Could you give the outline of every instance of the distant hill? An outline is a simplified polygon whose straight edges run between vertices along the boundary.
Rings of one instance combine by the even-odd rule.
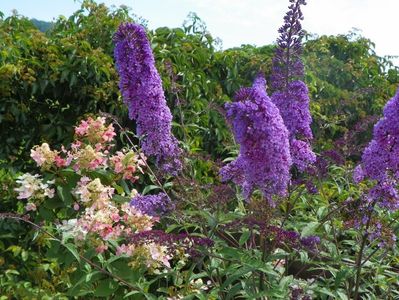
[[[34,18],[30,19],[30,20],[41,32],[45,32],[52,28],[54,24],[55,23],[39,20],[38,20]]]

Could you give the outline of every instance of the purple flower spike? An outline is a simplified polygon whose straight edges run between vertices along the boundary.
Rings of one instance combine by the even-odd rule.
[[[272,74],[271,78],[272,88],[276,90],[285,90],[288,88],[288,84],[293,80],[301,78],[304,74],[302,61],[300,57],[302,53],[302,48],[301,41],[304,34],[300,21],[303,20],[303,15],[301,9],[301,5],[306,5],[305,0],[289,0],[291,4],[287,13],[284,18],[284,23],[282,27],[280,27],[278,31],[280,35],[277,41],[277,47],[273,61]]]
[[[399,194],[397,188],[399,177],[399,88],[396,94],[386,105],[383,112],[383,116],[374,127],[372,140],[364,151],[361,164],[355,169],[354,176],[355,181],[359,182],[366,178],[377,181],[376,185],[371,189],[368,196],[371,201],[376,201],[380,206],[395,210],[399,208]]]
[[[115,45],[114,53],[117,67],[120,77],[119,85],[124,101],[128,105],[130,119],[136,120],[137,126],[137,134],[142,137],[141,146],[144,153],[149,156],[155,156],[158,164],[165,173],[176,174],[181,168],[181,162],[179,158],[181,151],[175,138],[171,132],[171,127],[172,115],[167,105],[160,77],[155,66],[155,62],[151,47],[144,28],[139,24],[125,23],[120,26],[114,37]]]
[[[289,171],[292,163],[289,147],[288,132],[284,124],[278,109],[271,101],[266,92],[266,82],[263,76],[259,75],[254,82],[253,86],[249,88],[243,88],[236,93],[235,102],[226,104],[227,118],[231,124],[236,141],[240,144],[240,152],[238,158],[221,169],[220,173],[223,181],[230,180],[242,186],[245,198],[249,198],[255,188],[259,188],[267,199],[271,202],[272,195],[276,194],[282,196],[286,194],[287,185],[290,179],[290,175]]]
[[[272,86],[275,90],[271,97],[272,102],[278,107],[285,124],[289,132],[290,146],[293,163],[300,171],[304,171],[307,167],[316,161],[316,156],[313,152],[309,142],[313,137],[310,125],[312,120],[309,108],[309,102],[308,89],[305,83],[301,81],[304,73],[304,69],[301,57],[302,49],[301,40],[303,36],[303,32],[300,21],[304,18],[301,11],[301,6],[306,4],[304,0],[290,0],[289,10],[284,18],[284,24],[279,30],[280,35],[277,41],[277,46],[274,58],[271,78]]]

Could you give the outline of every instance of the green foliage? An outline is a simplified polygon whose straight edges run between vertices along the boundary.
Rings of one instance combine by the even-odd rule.
[[[0,97],[2,101],[0,116],[0,128],[5,142],[0,150],[0,157],[12,161],[17,160],[15,166],[23,164],[26,159],[27,150],[40,141],[46,141],[60,144],[71,136],[71,129],[79,117],[89,112],[102,110],[121,116],[126,111],[118,97],[117,77],[109,47],[101,48],[97,44],[106,39],[109,46],[112,34],[119,23],[128,19],[123,10],[111,12],[105,7],[85,2],[81,11],[67,19],[61,18],[55,23],[53,29],[45,34],[36,29],[28,19],[14,15],[0,21],[0,35],[2,51],[0,53]],[[109,28],[106,36],[88,34],[89,29],[97,28],[103,30],[104,27]],[[95,16],[102,17],[104,26],[98,26]],[[83,17],[88,27],[80,26]],[[89,9],[89,15],[83,15]]]
[[[395,92],[399,82],[394,74],[398,74],[398,68],[394,68],[391,62],[382,57],[378,57],[374,50],[374,44],[368,39],[361,36],[355,31],[345,35],[312,37],[307,41],[304,54],[304,60],[306,68],[306,78],[312,98],[311,109],[314,120],[313,129],[316,136],[320,138],[319,145],[324,146],[344,133],[352,128],[355,123],[367,116],[380,115],[383,105]]]

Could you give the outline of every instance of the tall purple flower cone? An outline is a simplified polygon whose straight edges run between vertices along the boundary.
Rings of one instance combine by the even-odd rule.
[[[155,156],[158,164],[165,173],[175,174],[182,168],[180,158],[181,151],[177,141],[171,132],[171,127],[172,115],[167,105],[162,86],[162,81],[155,66],[155,62],[151,47],[144,28],[139,24],[125,23],[120,26],[114,37],[115,47],[114,53],[116,64],[120,77],[119,85],[124,101],[128,105],[130,119],[135,120],[137,125],[137,133],[141,138],[141,146],[144,153],[148,156]]]
[[[290,81],[302,78],[304,74],[304,67],[301,59],[302,49],[301,41],[304,34],[301,24],[301,20],[303,20],[303,14],[301,10],[301,5],[306,5],[305,0],[288,0],[291,4],[288,11],[284,17],[284,24],[279,28],[278,33],[280,34],[277,40],[277,46],[273,60],[271,80],[272,88],[276,90],[286,90]]]
[[[231,124],[236,141],[240,144],[240,150],[238,158],[221,169],[220,173],[223,181],[231,180],[242,186],[244,195],[247,199],[250,197],[255,188],[259,188],[270,203],[273,195],[285,196],[288,183],[290,179],[290,169],[292,162],[289,147],[288,132],[285,126],[278,109],[271,101],[266,92],[266,81],[262,76],[258,76],[254,82],[253,86],[249,88],[243,88],[236,93],[235,102],[226,104],[227,114],[227,119]]]
[[[355,181],[359,182],[366,178],[376,181],[376,185],[369,191],[369,199],[376,202],[383,207],[394,210],[399,208],[399,193],[397,188],[399,177],[399,87],[396,94],[386,105],[383,112],[383,116],[374,127],[372,140],[363,152],[361,164],[355,169],[354,176]]]
[[[302,172],[311,164],[315,162],[316,156],[313,152],[310,145],[310,141],[313,137],[310,125],[312,121],[309,108],[309,99],[307,86],[303,81],[299,80],[303,77],[304,69],[301,58],[302,48],[301,40],[304,35],[300,21],[304,18],[301,10],[301,6],[306,4],[305,0],[290,0],[289,10],[284,18],[284,24],[279,30],[280,35],[277,41],[277,46],[274,58],[271,78],[272,86],[275,90],[271,97],[272,102],[278,107],[289,133],[291,152],[294,165]]]

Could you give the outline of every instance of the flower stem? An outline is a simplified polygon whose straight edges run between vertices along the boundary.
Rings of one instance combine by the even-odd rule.
[[[355,285],[354,298],[352,299],[356,300],[359,299],[360,276],[361,275],[362,261],[363,252],[365,247],[368,236],[368,230],[370,226],[371,222],[371,216],[373,212],[374,207],[376,203],[376,201],[374,201],[370,207],[370,213],[369,211],[367,222],[365,227],[365,231],[362,237],[361,244],[359,252],[357,256],[355,267],[356,267],[356,272]]]

